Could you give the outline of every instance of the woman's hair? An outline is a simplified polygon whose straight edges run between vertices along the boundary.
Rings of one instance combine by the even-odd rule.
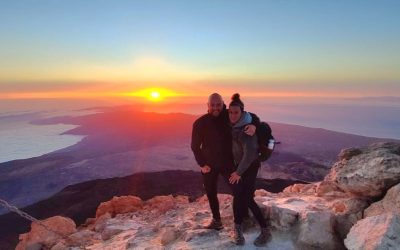
[[[240,107],[241,111],[244,111],[244,103],[241,101],[239,93],[235,93],[231,98],[231,102],[230,102],[229,106],[236,106]]]

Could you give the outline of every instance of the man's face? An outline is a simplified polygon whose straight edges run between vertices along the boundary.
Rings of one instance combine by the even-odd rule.
[[[216,117],[219,116],[222,111],[223,107],[223,103],[222,99],[216,96],[215,96],[211,98],[210,99],[208,103],[208,112],[212,115]]]

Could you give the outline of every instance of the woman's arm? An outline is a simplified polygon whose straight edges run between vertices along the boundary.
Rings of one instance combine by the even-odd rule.
[[[249,135],[245,135],[241,138],[244,140],[240,140],[243,150],[243,155],[241,160],[236,170],[237,174],[242,175],[258,157],[258,149],[257,138],[248,136]]]

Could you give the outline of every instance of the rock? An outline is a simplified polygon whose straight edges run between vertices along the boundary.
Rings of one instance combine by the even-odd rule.
[[[84,225],[88,226],[86,225],[91,225],[95,223],[96,219],[97,218],[87,218],[84,224]]]
[[[196,238],[201,237],[207,237],[216,236],[218,235],[218,231],[214,230],[202,229],[195,229],[193,230],[189,230],[185,232],[184,236],[184,240],[187,242],[188,242]]]
[[[358,221],[356,225],[352,227],[349,233],[344,241],[346,247],[350,250],[357,250],[394,249],[399,249],[400,243],[400,215],[391,213],[388,213],[369,217]]]
[[[193,227],[193,224],[191,222],[187,221],[185,222],[181,223],[183,224],[178,225],[178,229],[182,231],[185,230],[186,230]]]
[[[117,214],[132,212],[142,209],[143,205],[143,204],[142,200],[138,197],[134,196],[123,196],[117,197],[118,196],[114,197],[109,201],[101,203],[96,212],[96,218],[97,218],[106,213],[111,213],[109,214],[113,217]]]
[[[169,244],[177,239],[178,235],[177,230],[173,227],[165,227],[167,228],[163,228],[163,229],[160,236],[160,243],[164,246]]]
[[[175,201],[180,204],[188,204],[189,202],[189,197],[187,196],[179,195],[175,197]]]
[[[135,238],[131,238],[133,239],[128,240],[126,244],[126,248],[127,250],[130,249],[137,249],[138,244],[137,243]]]
[[[358,149],[349,149],[343,150],[340,154],[340,161],[336,162],[330,172],[325,178],[325,181],[330,181],[335,182],[338,187],[346,192],[360,196],[373,198],[381,196],[392,186],[400,182],[400,143],[387,142],[385,143],[379,143],[371,144],[370,146]]]
[[[160,213],[164,213],[176,207],[177,202],[172,195],[167,195],[169,196],[156,196],[150,199],[145,202],[146,204],[147,209],[154,209],[158,211]]]
[[[318,196],[327,196],[342,197],[347,196],[334,182],[330,181],[322,181],[318,183],[317,182],[315,189],[315,194]]]
[[[334,212],[336,221],[335,226],[335,230],[338,234],[341,239],[344,239],[350,230],[355,223],[362,218],[364,209],[368,206],[368,202],[363,199],[354,197],[353,198],[343,199],[337,200],[339,201],[334,201],[330,208]]]
[[[109,226],[107,227],[102,231],[101,236],[102,240],[107,240],[120,233],[124,230],[118,227]]]
[[[52,250],[65,250],[69,248],[63,243],[65,242],[59,242],[50,249]]]
[[[293,185],[286,187],[283,191],[283,193],[300,193],[302,190],[307,184],[293,184]]]
[[[76,227],[75,223],[71,219],[60,216],[54,216],[41,221],[46,227],[52,230],[51,232],[46,229],[37,222],[33,222],[31,225],[31,231],[25,234],[20,235],[20,241],[16,248],[18,250],[26,249],[28,247],[34,247],[35,244],[40,244],[50,248],[63,238],[71,234],[76,232]]]
[[[33,243],[35,244],[31,244],[27,246],[26,246],[25,250],[41,250],[43,247],[43,245],[39,243]]]
[[[308,211],[301,220],[300,230],[297,241],[297,245],[299,245],[301,249],[323,249],[327,250],[330,249],[334,250],[343,248],[340,242],[336,236],[334,230],[334,217],[332,213],[324,211],[319,212],[317,211]]]
[[[335,227],[335,231],[338,232],[338,236],[343,240],[347,235],[351,228],[361,219],[362,219],[362,212],[358,212],[360,213],[350,214],[344,214],[336,215],[335,217],[336,223]]]
[[[380,201],[374,203],[364,211],[364,218],[367,217],[378,215],[385,213],[391,212],[395,213],[400,214],[400,183],[395,186],[389,189],[384,198]]]
[[[368,202],[365,200],[361,198],[355,197],[350,197],[352,198],[340,199],[335,199],[330,207],[332,211],[336,214],[352,214],[361,212],[368,206]]]
[[[270,205],[269,211],[270,209],[269,216],[267,214],[267,218],[269,218],[271,225],[280,230],[286,231],[291,229],[293,225],[297,222],[299,214],[297,211],[287,208],[274,205]]]
[[[107,212],[96,219],[94,226],[94,230],[97,232],[102,232],[104,229],[106,225],[107,220],[111,219],[113,217]]]
[[[271,193],[263,189],[259,189],[255,191],[255,195],[256,197],[261,196],[267,196]]]
[[[312,183],[310,184],[294,184],[285,188],[282,193],[287,194],[302,194],[315,195],[316,193],[316,183]]]
[[[136,234],[136,237],[146,237],[155,235],[156,232],[155,232],[153,228],[140,228]]]
[[[339,160],[348,160],[355,156],[362,154],[364,152],[360,149],[356,148],[347,148],[349,149],[342,150],[339,154],[338,156]]]
[[[72,234],[68,237],[73,245],[76,246],[84,246],[90,244],[95,237],[94,237],[96,233],[92,231],[84,229],[73,234]]]

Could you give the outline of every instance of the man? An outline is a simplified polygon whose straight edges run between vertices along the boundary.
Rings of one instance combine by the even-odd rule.
[[[219,210],[219,202],[217,196],[217,184],[219,175],[223,176],[225,180],[229,183],[229,178],[234,169],[234,164],[232,152],[232,148],[231,129],[229,125],[229,121],[228,112],[222,98],[218,93],[213,93],[208,100],[208,113],[202,116],[195,121],[193,125],[191,147],[197,162],[200,167],[203,178],[203,182],[209,202],[213,217],[210,223],[206,228],[219,230],[223,228]],[[246,133],[251,136],[255,134],[256,126],[261,122],[256,115],[252,114],[253,120],[252,125],[248,125],[245,129]]]

